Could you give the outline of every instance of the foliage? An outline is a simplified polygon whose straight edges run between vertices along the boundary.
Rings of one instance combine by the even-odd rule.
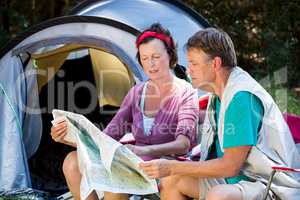
[[[250,73],[258,80],[268,79],[270,85],[269,90],[271,94],[277,102],[282,111],[286,111],[300,115],[299,97],[292,90],[292,88],[300,87],[300,1],[294,0],[289,1],[273,0],[214,0],[184,0],[184,2],[193,8],[210,22],[211,25],[222,29],[228,33],[232,38],[236,48],[239,65]],[[281,76],[287,76],[283,82],[280,82],[281,89],[278,89],[277,81],[273,74],[287,68]],[[282,88],[287,88],[284,97],[278,98],[276,92],[282,91]],[[281,100],[286,98],[288,100],[283,102]]]
[[[30,26],[35,25],[48,19],[65,15],[67,14],[69,10],[80,2],[80,0],[21,0],[0,0],[0,31],[1,35],[0,40],[0,47],[6,43],[8,39],[13,38],[19,33],[26,29]]]
[[[274,87],[273,73],[283,68],[287,68],[287,78],[283,87],[292,88],[300,87],[300,47],[299,43],[300,39],[300,0],[294,0],[287,1],[277,0],[181,0],[185,3],[190,6],[205,17],[209,21],[211,25],[222,28],[231,36],[236,47],[239,65],[248,71],[258,80],[269,77]],[[2,0],[0,3],[0,47],[4,45],[9,39],[14,37],[28,27],[51,18],[66,15],[70,9],[83,0],[25,0],[21,1],[17,0]],[[292,98],[298,100],[296,96]]]
[[[300,1],[262,0],[225,0],[221,1],[217,0],[185,0],[184,2],[192,6],[195,10],[203,15],[212,25],[220,28],[226,31],[232,38],[236,47],[239,65],[248,71],[258,79],[262,78],[281,68],[288,67],[288,74],[287,87],[299,87],[300,83],[300,50],[299,46],[300,38]]]

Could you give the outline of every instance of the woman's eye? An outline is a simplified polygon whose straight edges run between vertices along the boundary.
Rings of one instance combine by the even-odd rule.
[[[149,58],[142,58],[143,61],[145,61]]]
[[[157,59],[161,58],[159,57],[161,56],[155,56],[152,58]]]

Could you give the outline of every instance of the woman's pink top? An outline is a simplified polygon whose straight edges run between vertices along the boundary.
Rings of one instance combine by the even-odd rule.
[[[159,111],[155,116],[154,123],[149,132],[149,137],[144,132],[142,115],[140,103],[143,87],[145,83],[141,83],[131,88],[126,97],[125,97],[119,110],[103,132],[104,132],[117,140],[121,139],[126,133],[132,133],[136,141],[136,145],[141,145],[139,146],[167,143],[173,141],[180,135],[186,136],[190,141],[192,146],[196,141],[196,137],[198,114],[198,99],[196,90],[192,88],[190,84],[183,80],[176,78],[176,86],[173,95],[167,98],[163,101]],[[146,156],[141,159],[148,160],[155,159],[158,157]]]

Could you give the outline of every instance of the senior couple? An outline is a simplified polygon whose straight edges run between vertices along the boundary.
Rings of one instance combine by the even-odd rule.
[[[188,72],[192,80],[192,86],[185,81],[176,77],[172,71],[178,61],[175,42],[169,31],[157,23],[152,25],[141,33],[136,39],[137,59],[149,80],[136,85],[129,91],[116,115],[103,131],[114,139],[118,140],[130,131],[136,139],[136,145],[126,145],[146,162],[140,163],[140,168],[151,178],[160,179],[160,199],[178,200],[191,198],[203,200],[261,200],[267,181],[272,171],[271,166],[276,165],[300,168],[300,158],[288,128],[277,105],[269,94],[246,72],[237,66],[236,54],[233,43],[228,34],[215,28],[209,28],[201,30],[189,38],[185,46],[188,60]],[[295,174],[280,172],[275,178],[267,199],[295,200],[300,198],[300,177]],[[80,199],[80,186],[81,176],[78,166],[76,150],[68,154],[64,161],[63,170],[69,189],[75,199]],[[201,157],[199,161],[183,161],[159,159],[164,156],[174,156],[186,154],[196,143],[197,134],[201,139]],[[196,88],[209,92],[209,99],[204,121],[198,128],[198,98]],[[51,132],[52,137],[55,141],[77,146],[63,141],[68,128],[66,121],[62,120],[57,125],[52,127]],[[128,199],[128,195],[105,192],[105,199]],[[96,194],[92,193],[88,199],[97,199]]]

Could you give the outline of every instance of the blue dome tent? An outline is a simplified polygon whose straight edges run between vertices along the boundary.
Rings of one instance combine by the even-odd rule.
[[[183,66],[187,65],[183,46],[188,38],[197,31],[209,26],[208,22],[196,12],[179,1],[169,0],[131,0],[127,1],[113,0],[88,0],[80,4],[71,11],[69,16],[52,19],[31,28],[17,37],[0,50],[0,191],[7,191],[20,188],[33,188],[59,194],[66,190],[61,169],[64,156],[73,149],[53,142],[50,137],[51,117],[51,111],[55,108],[67,110],[84,114],[92,121],[99,124],[100,128],[106,125],[120,105],[124,96],[136,82],[147,80],[135,57],[136,53],[135,38],[142,30],[157,21],[169,29],[178,44],[179,64]],[[85,108],[92,103],[94,106],[91,112],[87,112]],[[85,88],[79,86],[80,82],[86,82],[89,87]],[[67,83],[72,83],[72,92]],[[103,114],[102,111],[114,111]],[[117,71],[117,76],[111,74]]]

